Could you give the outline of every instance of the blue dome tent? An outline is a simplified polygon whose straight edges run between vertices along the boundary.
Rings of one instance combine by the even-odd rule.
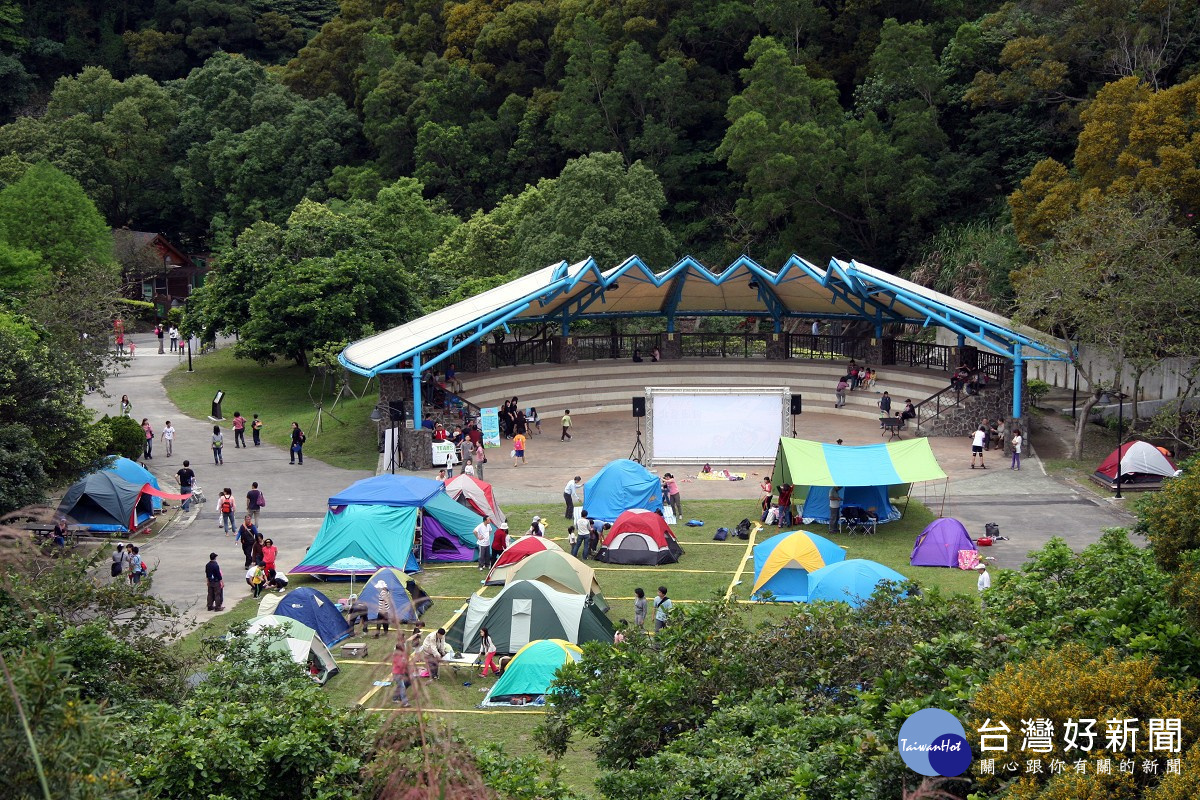
[[[275,615],[293,619],[313,629],[327,646],[331,646],[349,636],[351,632],[349,626],[334,602],[320,592],[310,587],[300,587],[287,593],[276,607]]]
[[[584,506],[589,518],[612,522],[622,513],[630,509],[646,509],[650,511],[661,511],[663,507],[661,480],[637,462],[627,459],[620,459],[610,462],[584,484]]]

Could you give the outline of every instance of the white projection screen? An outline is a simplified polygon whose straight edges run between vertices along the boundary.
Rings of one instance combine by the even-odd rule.
[[[777,452],[779,440],[784,433],[790,405],[790,390],[786,387],[647,387],[645,391],[647,404],[648,459],[652,463],[773,463]]]

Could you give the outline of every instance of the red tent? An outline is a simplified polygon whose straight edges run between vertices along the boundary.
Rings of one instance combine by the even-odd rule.
[[[1127,485],[1131,488],[1145,488],[1148,483],[1152,488],[1160,483],[1162,478],[1174,475],[1177,469],[1174,463],[1157,448],[1145,441],[1135,440],[1123,444],[1103,461],[1093,476],[1097,481],[1112,488],[1115,484],[1119,461],[1123,485]]]
[[[506,521],[506,517],[495,500],[492,485],[470,475],[461,474],[445,482],[445,491],[451,498],[473,510],[481,516],[490,516],[496,526]]]
[[[655,512],[643,509],[630,509],[619,515],[601,546],[598,559],[606,563],[656,565],[677,562],[684,552],[662,516]]]
[[[536,553],[548,550],[556,550],[561,551],[561,547],[553,541],[541,536],[527,535],[517,541],[503,552],[487,575],[486,585],[504,585],[510,576],[520,562]]]

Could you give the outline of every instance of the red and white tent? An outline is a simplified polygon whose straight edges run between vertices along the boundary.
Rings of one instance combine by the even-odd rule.
[[[1158,484],[1163,478],[1173,476],[1177,471],[1175,464],[1157,448],[1144,441],[1136,440],[1125,443],[1111,453],[1101,464],[1094,474],[1097,481],[1107,485],[1115,485],[1119,465],[1122,484],[1135,488],[1140,484]]]
[[[662,516],[655,512],[644,509],[632,509],[621,513],[613,524],[599,551],[598,558],[602,563],[656,565],[677,562],[684,552]]]
[[[495,499],[492,485],[473,476],[463,474],[445,482],[445,490],[454,500],[467,506],[482,516],[490,516],[494,524],[498,526],[506,521],[505,516]]]
[[[527,535],[518,540],[503,552],[489,572],[485,582],[489,585],[503,585],[510,579],[512,574],[523,560],[537,553],[549,550],[562,551],[561,547],[553,541],[541,536]]]

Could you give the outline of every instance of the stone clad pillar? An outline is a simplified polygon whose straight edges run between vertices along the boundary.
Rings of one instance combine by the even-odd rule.
[[[677,332],[665,332],[659,334],[659,348],[662,361],[671,360],[678,360],[683,357],[681,335]]]
[[[469,345],[456,353],[452,363],[456,364],[459,372],[476,373],[483,373],[491,370],[491,359],[487,343],[481,342]]]
[[[787,360],[790,356],[790,349],[788,343],[788,334],[784,332],[771,332],[767,334],[766,347],[766,358],[769,360]]]
[[[557,335],[549,337],[550,345],[550,362],[560,364],[578,364],[578,349],[573,336],[569,335]]]

